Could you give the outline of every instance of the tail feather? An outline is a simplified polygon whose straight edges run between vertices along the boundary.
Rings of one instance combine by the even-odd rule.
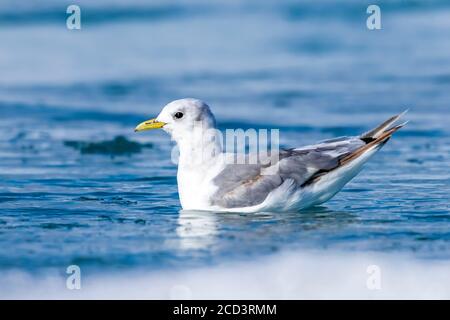
[[[394,133],[406,125],[408,121],[392,127],[391,126],[403,116],[408,110],[407,110],[402,113],[396,116],[392,117],[376,128],[360,136],[360,139],[366,142],[366,144],[349,154],[348,154],[340,159],[338,165],[334,168],[330,170],[323,171],[323,170],[315,174],[302,185],[302,187],[312,184],[316,182],[322,177],[333,171],[339,169],[357,159],[363,155],[367,152],[376,148],[381,148],[391,137]]]
[[[407,110],[406,110],[400,114],[397,115],[390,118],[377,127],[372,130],[361,135],[361,139],[364,140],[374,140],[381,136],[387,130],[396,122],[409,111]]]
[[[382,132],[375,138],[371,141],[367,143],[363,146],[340,160],[340,164],[341,166],[346,164],[357,158],[366,152],[374,147],[380,147],[386,143],[391,137],[393,133],[394,133],[406,125],[409,122],[405,122]]]

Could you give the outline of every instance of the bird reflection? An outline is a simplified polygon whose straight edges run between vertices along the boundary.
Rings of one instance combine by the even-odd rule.
[[[217,217],[214,212],[183,210],[179,211],[178,223],[178,227],[175,229],[180,239],[180,249],[204,249],[214,244],[216,235],[218,232],[217,221]]]
[[[274,241],[280,241],[279,246],[288,239],[306,240],[317,239],[321,232],[327,232],[331,227],[335,231],[356,221],[355,214],[343,211],[334,211],[324,207],[315,207],[304,211],[289,213],[264,212],[258,213],[232,213],[199,211],[183,210],[179,212],[177,232],[180,242],[180,249],[189,250],[208,249],[217,244],[219,238],[223,241],[236,241],[242,244],[246,243],[250,245],[254,240],[263,241],[267,237],[268,244],[275,245]]]

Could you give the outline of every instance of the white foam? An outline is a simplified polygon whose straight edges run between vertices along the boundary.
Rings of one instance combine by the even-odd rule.
[[[50,299],[214,299],[367,299],[450,299],[450,261],[420,260],[408,256],[395,254],[379,254],[343,253],[325,251],[317,252],[290,251],[251,261],[230,263],[223,265],[182,270],[153,271],[149,272],[136,270],[127,272],[103,274],[99,272],[90,275],[82,271],[81,290],[70,290],[65,287],[65,275],[57,275],[55,270],[39,275],[17,271],[3,272],[0,282],[2,299],[29,298]],[[373,274],[368,274],[368,267],[374,265],[380,270],[380,289],[375,289],[366,283]]]

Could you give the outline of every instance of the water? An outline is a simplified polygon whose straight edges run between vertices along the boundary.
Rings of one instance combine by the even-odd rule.
[[[450,5],[445,1],[378,1],[382,9],[382,31],[368,31],[365,24],[367,1],[346,1],[344,5],[329,1],[249,1],[188,1],[79,1],[82,12],[82,31],[70,31],[65,28],[65,2],[49,0],[17,5],[14,1],[3,1],[0,5],[0,192],[0,272],[5,275],[0,284],[18,297],[36,294],[16,271],[41,280],[35,289],[46,293],[48,272],[64,283],[65,267],[77,263],[85,275],[94,278],[106,273],[117,280],[122,272],[149,272],[153,278],[171,272],[205,270],[204,279],[215,279],[219,284],[222,265],[235,264],[235,276],[243,269],[251,270],[257,260],[275,264],[284,252],[293,252],[284,266],[297,256],[307,257],[321,271],[323,256],[335,257],[336,266],[353,269],[356,264],[343,258],[369,254],[396,265],[394,257],[403,256],[420,271],[450,260],[450,131],[448,124],[450,117]],[[301,146],[328,138],[362,133],[390,116],[410,107],[408,126],[400,131],[345,189],[325,205],[299,213],[226,214],[222,213],[180,212],[176,184],[176,166],[169,160],[173,145],[163,132],[133,133],[134,125],[157,114],[163,105],[176,98],[193,96],[209,102],[221,128],[280,128],[282,146]],[[174,285],[168,283],[154,287],[155,297],[165,297]],[[283,284],[266,290],[276,297]],[[100,289],[84,293],[93,297],[103,295]],[[65,291],[56,285],[54,295]]]

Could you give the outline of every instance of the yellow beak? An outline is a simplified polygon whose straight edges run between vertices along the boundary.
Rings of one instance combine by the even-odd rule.
[[[159,121],[158,121],[155,119],[151,119],[141,123],[136,127],[134,131],[136,132],[148,130],[157,129],[164,127],[164,125],[167,123]]]

